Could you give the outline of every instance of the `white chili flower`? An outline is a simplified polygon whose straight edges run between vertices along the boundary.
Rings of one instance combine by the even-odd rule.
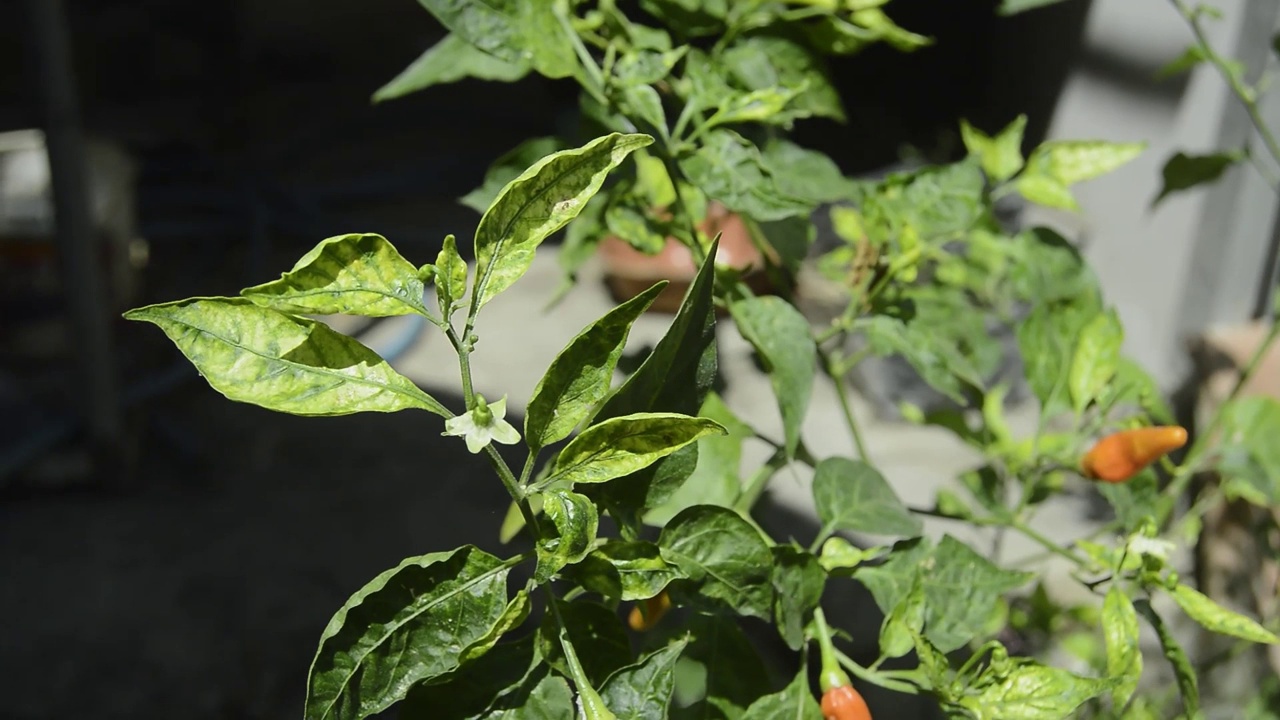
[[[444,436],[464,436],[470,453],[479,453],[493,441],[505,444],[513,444],[519,442],[520,438],[519,432],[509,423],[504,420],[506,409],[506,396],[491,405],[487,404],[482,396],[478,394],[475,397],[475,406],[467,412],[446,420]]]
[[[1155,538],[1151,538],[1139,535],[1134,535],[1128,541],[1128,548],[1129,553],[1142,556],[1149,556],[1157,558],[1163,561],[1167,560],[1170,553],[1175,547],[1175,543]]]

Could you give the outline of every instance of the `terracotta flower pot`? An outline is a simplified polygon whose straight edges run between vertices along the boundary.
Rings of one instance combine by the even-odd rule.
[[[625,302],[662,279],[670,283],[649,308],[650,312],[675,313],[698,270],[689,248],[670,236],[661,251],[655,255],[647,255],[635,249],[623,239],[615,236],[606,236],[600,243],[598,252],[604,264],[606,282],[616,302]],[[742,272],[747,283],[756,293],[767,293],[772,288],[764,272],[764,258],[753,243],[748,229],[743,219],[714,201],[709,207],[707,218],[698,228],[707,235],[721,234],[716,264],[734,268]]]

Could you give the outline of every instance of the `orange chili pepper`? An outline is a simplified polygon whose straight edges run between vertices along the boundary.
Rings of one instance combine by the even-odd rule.
[[[639,603],[633,607],[629,615],[628,622],[632,630],[642,632],[653,628],[671,608],[672,604],[668,593],[664,590],[656,596],[645,600],[643,610]]]
[[[866,702],[858,692],[850,685],[843,685],[831,688],[824,693],[821,703],[821,710],[825,720],[872,720],[872,716]]]
[[[1188,438],[1187,430],[1179,426],[1156,426],[1120,431],[1104,437],[1085,454],[1081,461],[1081,470],[1086,477],[1111,483],[1117,483],[1127,481],[1162,456],[1185,445]]]

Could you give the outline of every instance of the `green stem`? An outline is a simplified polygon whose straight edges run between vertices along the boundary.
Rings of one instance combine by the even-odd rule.
[[[826,620],[824,612],[820,606],[814,610],[813,615],[817,630],[817,639],[819,646],[822,665],[820,679],[820,688],[824,693],[836,687],[849,686],[851,682],[847,674],[841,669]]]
[[[752,476],[743,492],[733,508],[740,513],[749,513],[767,486],[768,482],[772,477],[786,462],[786,456],[785,447],[775,446],[775,451],[762,467]]]
[[[842,374],[836,374],[838,369],[829,351],[819,349],[818,354],[821,359],[824,370],[834,383],[842,415],[852,437],[860,459],[870,463],[869,454],[853,412],[849,394],[844,382]]]
[[[871,671],[866,669],[841,652],[836,649],[835,654],[842,666],[860,680],[890,690],[906,694],[919,694],[920,688],[917,684],[895,680],[887,677],[884,671]],[[894,673],[895,675],[906,676],[906,673]]]
[[[833,535],[835,528],[832,524],[826,522],[819,530],[814,540],[808,548],[809,554],[817,555],[819,552],[823,543]]]
[[[603,73],[573,27],[567,13],[566,3],[558,1],[554,3],[554,13],[563,30],[569,38],[575,52],[586,74],[585,81],[581,83],[584,89],[603,105],[608,106],[608,102],[604,93],[605,82]]]
[[[616,716],[607,708],[597,692],[589,681],[572,644],[556,598],[554,593],[548,586],[544,586],[549,608],[552,612],[558,629],[558,637],[571,677],[578,692],[584,720],[616,720]]]

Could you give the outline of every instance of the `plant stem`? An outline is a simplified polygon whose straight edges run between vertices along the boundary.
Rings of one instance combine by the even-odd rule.
[[[835,654],[841,665],[857,678],[868,683],[890,690],[907,694],[919,694],[921,688],[915,684],[891,679],[880,671],[873,672],[864,668],[840,651],[835,649]]]
[[[584,89],[603,105],[607,106],[608,102],[604,94],[605,80],[601,70],[575,30],[567,15],[566,3],[561,2],[555,2],[553,11],[563,30],[569,38],[572,45],[586,74],[585,82],[580,83]]]
[[[611,720],[616,718],[607,708],[589,681],[577,656],[560,611],[558,600],[549,586],[544,585],[548,606],[554,617],[558,631],[558,637],[571,677],[578,692],[584,717],[596,720]]]
[[[849,395],[841,374],[836,374],[837,369],[831,354],[827,351],[819,348],[818,352],[824,371],[832,379],[835,386],[838,400],[843,417],[852,437],[860,459],[870,463],[869,454],[853,412]]]
[[[775,451],[761,468],[749,480],[745,489],[735,504],[734,509],[741,513],[749,513],[767,486],[768,482],[772,477],[786,462],[786,455],[785,448],[776,445]]]
[[[817,630],[817,639],[820,651],[821,663],[820,688],[824,693],[832,688],[845,686],[850,684],[849,678],[841,669],[826,620],[823,609],[819,606],[814,611],[813,615]]]

